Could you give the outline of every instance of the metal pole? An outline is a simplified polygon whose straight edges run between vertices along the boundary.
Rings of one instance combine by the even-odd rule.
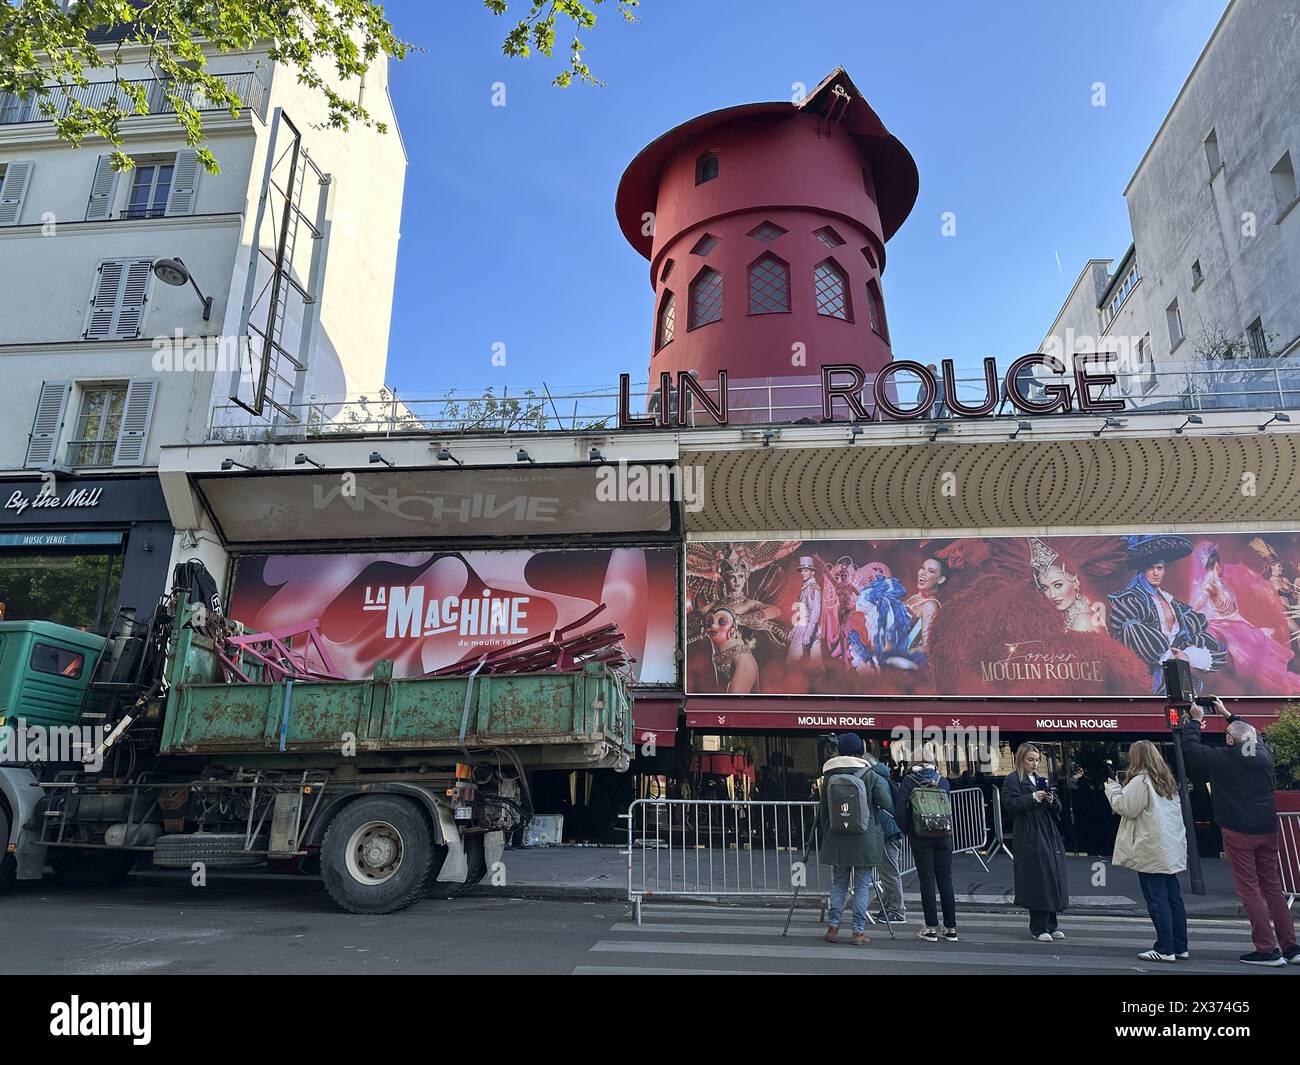
[[[1189,786],[1181,743],[1182,728],[1173,729],[1175,762],[1178,781],[1181,808],[1187,837],[1188,868],[1192,894],[1204,895],[1206,892],[1190,800]]]

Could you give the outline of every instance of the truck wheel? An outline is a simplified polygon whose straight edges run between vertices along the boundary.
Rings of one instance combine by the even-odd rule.
[[[373,794],[350,803],[332,821],[321,844],[321,876],[333,901],[350,913],[380,915],[408,907],[419,899],[433,863],[434,847],[429,823],[412,801],[398,797]]]
[[[64,884],[75,887],[107,887],[121,883],[134,867],[137,857],[136,852],[90,850],[84,851],[51,849],[48,854],[48,860],[56,880]]]
[[[16,880],[16,856],[7,852],[10,840],[10,823],[7,812],[4,807],[0,805],[0,893],[9,889]]]
[[[468,866],[466,880],[462,883],[436,881],[436,875],[446,854],[446,847],[438,847],[439,856],[425,892],[427,898],[455,898],[465,894],[483,879],[487,872],[484,847],[484,838],[482,834],[475,834],[466,837],[464,841]]]

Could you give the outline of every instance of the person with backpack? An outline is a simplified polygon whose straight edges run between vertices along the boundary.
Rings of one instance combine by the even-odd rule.
[[[911,766],[900,787],[897,822],[908,838],[919,879],[924,923],[918,934],[924,940],[957,942],[955,895],[952,878],[952,814],[949,783],[937,770],[935,745],[927,741],[918,752],[919,760]],[[944,924],[940,928],[935,898],[937,887]]]
[[[1001,799],[1003,810],[1012,816],[1012,844],[1014,856],[1014,904],[1029,910],[1030,937],[1040,942],[1063,940],[1066,936],[1058,927],[1058,914],[1065,911],[1068,905],[1064,844],[1057,821],[1060,802],[1047,780],[1037,774],[1041,753],[1037,746],[1026,741],[1015,752],[1013,771],[1006,776],[1002,784]]]
[[[864,744],[857,734],[847,733],[837,737],[837,755],[824,763],[819,784],[818,831],[820,864],[832,866],[832,883],[827,918],[826,942],[836,943],[851,882],[853,891],[853,945],[867,945],[866,925],[872,870],[883,863],[884,835],[879,812],[892,812],[892,800],[887,782],[871,770],[863,757]]]
[[[867,742],[864,758],[873,772],[883,778],[890,790],[893,812],[879,811],[884,839],[883,863],[878,867],[882,907],[872,915],[874,920],[903,925],[907,920],[901,873],[903,832],[897,821],[897,812],[903,810],[899,800],[899,783],[893,779],[888,766],[876,757],[873,743]]]
[[[1128,752],[1129,769],[1123,786],[1112,775],[1105,781],[1105,796],[1121,821],[1112,856],[1112,864],[1137,871],[1149,914],[1157,932],[1154,947],[1137,955],[1144,960],[1170,963],[1189,957],[1187,919],[1177,874],[1187,869],[1187,843],[1177,783],[1156,746],[1147,739],[1132,743]]]

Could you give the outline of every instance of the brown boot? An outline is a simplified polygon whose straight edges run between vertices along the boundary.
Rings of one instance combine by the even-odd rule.
[[[870,944],[870,940],[865,932],[854,932],[852,936],[852,944],[858,946]]]
[[[839,929],[836,927],[828,926],[825,936],[825,940],[829,943],[833,943],[837,942]]]

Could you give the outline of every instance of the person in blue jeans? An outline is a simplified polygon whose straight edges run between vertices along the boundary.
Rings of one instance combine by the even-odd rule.
[[[836,943],[849,888],[853,889],[853,945],[866,945],[870,941],[865,931],[873,869],[883,862],[884,840],[879,811],[892,812],[892,799],[887,782],[871,770],[863,757],[863,740],[855,734],[845,733],[837,738],[838,755],[825,762],[819,784],[818,830],[820,864],[832,866],[832,883],[827,918],[826,942]],[[829,781],[838,774],[850,774],[858,777],[862,782],[870,815],[865,830],[846,832],[840,824],[833,825],[829,799]]]
[[[1177,784],[1157,747],[1149,740],[1133,742],[1128,753],[1129,769],[1123,786],[1113,777],[1105,782],[1105,792],[1113,811],[1121,817],[1111,863],[1137,871],[1149,914],[1155,928],[1156,942],[1151,949],[1138,954],[1143,960],[1170,963],[1189,958],[1187,919],[1177,874],[1187,869],[1187,843]]]

